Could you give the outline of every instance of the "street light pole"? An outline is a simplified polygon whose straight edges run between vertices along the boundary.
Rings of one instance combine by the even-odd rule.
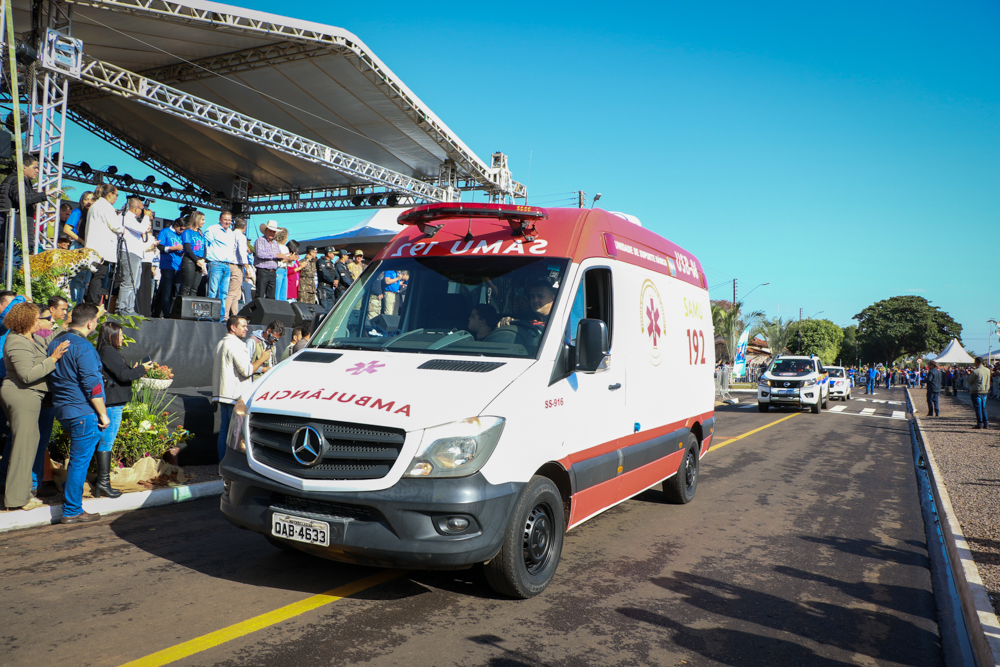
[[[753,291],[761,286],[765,286],[770,284],[769,282],[765,282],[758,285],[753,288],[744,296],[744,301]]]
[[[992,354],[992,339],[993,331],[998,323],[996,319],[989,319],[987,323],[992,323],[994,326],[990,331],[988,335],[988,363],[992,363],[991,352]]]

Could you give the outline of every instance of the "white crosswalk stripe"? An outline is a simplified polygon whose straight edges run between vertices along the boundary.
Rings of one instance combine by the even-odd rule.
[[[846,409],[846,405],[841,405],[830,408],[829,412],[842,412]]]
[[[887,403],[887,401],[885,400],[874,400],[872,401],[873,403],[882,404]]]
[[[860,414],[865,415],[874,415],[876,410],[873,408],[867,408],[862,410]]]
[[[893,411],[892,418],[897,419],[905,419],[905,412],[901,411]]]

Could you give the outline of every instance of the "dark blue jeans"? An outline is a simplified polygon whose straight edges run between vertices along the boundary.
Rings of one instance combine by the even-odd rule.
[[[76,516],[83,512],[82,504],[83,486],[90,464],[101,437],[101,432],[98,426],[98,417],[96,412],[85,416],[60,421],[63,430],[70,434],[71,443],[64,494],[63,516]]]
[[[928,391],[926,395],[927,397],[928,410],[928,414],[932,413],[936,416],[939,416],[939,392],[932,392]]]
[[[234,404],[223,403],[219,403],[220,413],[220,430],[217,445],[218,453],[220,464],[225,455],[228,433],[234,408]]]
[[[873,379],[868,379],[866,387],[866,394],[870,394],[874,393],[875,384],[875,380]]]
[[[986,426],[988,423],[988,416],[986,408],[986,403],[987,395],[983,393],[971,394],[973,406],[976,414],[977,425]]]

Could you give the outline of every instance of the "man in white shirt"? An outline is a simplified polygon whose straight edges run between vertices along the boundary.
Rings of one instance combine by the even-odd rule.
[[[224,303],[227,298],[231,268],[236,262],[235,245],[236,240],[230,227],[232,223],[232,212],[225,210],[220,213],[219,224],[211,227],[205,232],[206,253],[205,257],[208,263],[208,279],[207,298],[221,299]],[[222,319],[226,318],[226,313],[222,312]]]
[[[245,219],[239,217],[234,221],[233,229],[235,256],[235,264],[230,267],[230,276],[224,314],[229,316],[235,315],[239,312],[246,267],[250,264],[250,257],[248,251],[248,242],[245,232],[247,224]]]
[[[131,196],[128,200],[128,210],[124,213],[122,235],[124,243],[119,246],[118,263],[121,279],[121,284],[116,313],[123,315],[138,315],[135,308],[135,300],[141,278],[141,265],[143,256],[149,247],[149,242],[143,238],[151,229],[152,211],[144,211],[143,200]]]
[[[248,333],[247,319],[234,316],[227,319],[227,334],[216,346],[213,362],[213,394],[212,401],[220,405],[221,415],[220,433],[217,442],[219,462],[224,458],[228,432],[235,403],[250,385],[252,376],[260,366],[270,360],[270,351],[262,355],[255,361],[251,362],[251,353],[241,340]]]

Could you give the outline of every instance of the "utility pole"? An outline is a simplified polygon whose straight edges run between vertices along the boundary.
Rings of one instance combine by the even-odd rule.
[[[733,305],[735,308],[737,293],[737,279],[733,278]]]
[[[585,199],[586,193],[581,190],[577,191],[578,199],[578,208],[585,208]]]
[[[801,330],[802,312],[802,308],[799,309],[798,332],[798,336],[800,349],[799,352],[802,353],[802,337]]]

